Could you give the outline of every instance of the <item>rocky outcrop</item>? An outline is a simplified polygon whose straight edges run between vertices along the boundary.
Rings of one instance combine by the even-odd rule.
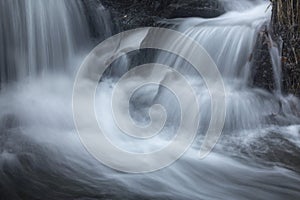
[[[283,39],[282,60],[283,84],[283,88],[285,93],[291,93],[300,96],[300,23],[300,0],[273,0],[272,30],[272,34],[275,40]]]
[[[102,5],[107,8],[111,11],[113,22],[114,24],[118,24],[118,31],[120,31],[146,26],[157,26],[157,22],[160,20],[167,18],[167,19],[185,17],[201,17],[205,18],[216,17],[224,13],[224,9],[221,5],[218,0],[163,0],[165,1],[157,0],[101,0]]]
[[[252,59],[252,76],[253,74],[252,80],[252,84],[253,86],[265,89],[269,91],[273,91],[275,88],[274,80],[274,76],[272,66],[271,57],[269,51],[269,44],[268,33],[269,35],[268,25],[266,24],[261,30],[257,38],[257,41],[253,52]]]
[[[272,0],[272,18],[271,23],[268,29],[262,30],[262,34],[258,38],[257,44],[253,56],[254,60],[253,83],[256,86],[272,91],[275,86],[271,60],[269,50],[270,41],[266,36],[270,34],[277,46],[283,42],[282,51],[282,89],[284,94],[293,94],[300,97],[300,28],[299,24],[300,20],[300,0]]]

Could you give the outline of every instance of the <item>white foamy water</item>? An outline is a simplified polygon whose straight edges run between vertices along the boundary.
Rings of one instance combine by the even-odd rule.
[[[201,107],[200,112],[202,117],[198,136],[192,147],[176,163],[165,169],[150,174],[128,174],[115,171],[106,167],[94,159],[85,149],[78,138],[72,116],[72,93],[74,76],[72,70],[63,72],[58,65],[66,69],[79,66],[91,43],[82,5],[79,1],[39,1],[35,4],[31,1],[1,1],[0,9],[6,12],[0,20],[5,22],[6,29],[1,30],[0,35],[13,41],[10,48],[6,45],[0,47],[1,67],[1,80],[17,80],[13,83],[6,84],[5,90],[0,93],[0,193],[4,199],[192,199],[240,199],[263,199],[296,199],[300,197],[299,155],[300,151],[299,101],[296,97],[276,95],[258,88],[250,88],[247,83],[251,77],[251,63],[249,59],[254,47],[259,28],[270,20],[270,10],[267,10],[268,3],[255,1],[241,1],[235,6],[224,0],[228,11],[225,15],[212,19],[180,19],[178,30],[187,34],[204,46],[215,61],[223,77],[226,90],[227,112],[225,126],[221,139],[212,153],[202,161],[196,157],[210,118],[210,96],[201,77],[197,75],[191,66],[180,59],[162,52],[157,52],[154,61],[172,66],[185,75],[195,90]],[[154,151],[165,146],[172,138],[180,117],[179,106],[174,96],[167,89],[150,85],[137,91],[133,96],[130,103],[130,114],[137,123],[145,124],[150,120],[146,113],[151,105],[158,103],[164,105],[169,116],[166,125],[159,136],[146,141],[134,140],[120,131],[114,122],[110,105],[111,94],[118,77],[128,69],[130,58],[124,57],[116,65],[114,71],[118,76],[107,75],[99,85],[96,95],[96,115],[111,141],[121,148],[137,153]],[[19,39],[22,41],[28,39],[20,49],[15,46]],[[20,9],[19,17],[13,10]],[[17,60],[10,61],[8,54]],[[107,14],[98,17],[107,18]],[[273,53],[275,61],[278,55]],[[42,76],[38,75],[43,70]],[[22,27],[18,33],[18,27]]]

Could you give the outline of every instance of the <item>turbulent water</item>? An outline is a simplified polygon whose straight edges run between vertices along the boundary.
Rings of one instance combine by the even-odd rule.
[[[203,160],[196,158],[210,117],[210,96],[201,77],[197,75],[192,67],[181,59],[163,52],[151,52],[150,61],[172,66],[185,75],[197,93],[202,118],[199,134],[191,149],[186,152],[183,157],[171,166],[157,172],[145,174],[128,174],[115,171],[99,163],[86,151],[77,136],[72,114],[72,95],[75,72],[94,43],[81,1],[43,0],[0,0],[0,42],[0,73],[2,88],[0,95],[0,199],[194,199],[264,199],[300,199],[300,115],[300,101],[294,96],[283,96],[280,90],[280,48],[275,44],[270,47],[277,89],[272,93],[258,88],[248,87],[252,77],[251,56],[260,28],[269,22],[271,9],[267,9],[269,3],[262,1],[232,1],[222,0],[228,13],[213,19],[192,18],[171,20],[167,22],[197,41],[204,46],[216,63],[223,77],[226,90],[226,121],[222,136],[213,152]],[[122,134],[114,122],[110,105],[112,89],[118,78],[128,70],[134,62],[131,57],[138,56],[138,64],[146,61],[145,55],[134,54],[130,56],[123,56],[103,78],[97,90],[96,101],[96,113],[99,121],[116,145],[133,152],[141,152],[152,151],[165,145],[177,127],[180,114],[177,101],[173,94],[164,88],[150,85],[136,91],[131,100],[130,109],[133,119],[141,124],[150,120],[145,114],[150,106],[158,103],[164,105],[169,116],[166,125],[161,134],[149,141],[138,141]],[[92,15],[99,26],[98,33],[104,37],[110,34],[107,12],[100,6]]]

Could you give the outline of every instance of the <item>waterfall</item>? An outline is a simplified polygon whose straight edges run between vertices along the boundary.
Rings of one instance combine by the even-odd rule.
[[[258,33],[263,25],[270,19],[270,9],[267,13],[265,4],[261,5],[243,12],[237,11],[230,12],[218,18],[208,20],[198,19],[188,19],[183,22],[180,28],[185,33],[201,44],[208,52],[214,60],[219,68],[220,71],[225,79],[238,79],[242,85],[247,85],[251,70],[249,65],[250,63],[250,58],[254,48]]]
[[[279,44],[276,44],[273,40],[270,34],[269,36],[268,34],[270,43],[269,46],[270,46],[269,49],[272,65],[273,69],[274,77],[276,91],[275,92],[279,95],[283,94],[282,93],[282,70],[281,66],[282,58],[281,60],[282,52],[282,46],[283,42],[279,40]]]
[[[219,0],[220,3],[224,6],[225,10],[230,11],[244,11],[250,9],[263,2],[265,1],[264,0]],[[267,1],[266,1],[265,2],[271,3]]]
[[[264,25],[269,23],[271,16],[271,10],[267,9],[270,3],[261,1],[260,3],[251,3],[244,5],[243,9],[240,7],[233,7],[239,10],[232,10],[219,17],[211,19],[201,19],[197,18],[183,19],[178,27],[178,19],[176,22],[179,31],[184,33],[196,41],[204,47],[213,59],[222,75],[226,90],[227,116],[224,131],[232,133],[238,130],[244,130],[267,126],[273,122],[271,119],[273,115],[281,112],[281,100],[265,91],[250,87],[249,83],[252,77],[252,57],[258,35]],[[176,60],[170,56],[163,54],[155,61],[161,63],[167,63],[168,66],[172,66],[182,73],[189,75],[196,88],[199,93],[199,101],[202,102],[202,114],[204,119],[202,125],[205,126],[210,118],[209,112],[210,104],[210,95],[206,88],[205,83],[201,82],[202,78],[198,76],[194,77],[195,71],[190,67],[188,63],[182,63],[179,58]],[[273,44],[271,50],[276,79],[276,84],[279,87],[280,76],[279,63],[280,56],[277,48]],[[293,115],[290,111],[286,115]]]
[[[225,126],[219,142],[209,156],[202,160],[197,158],[211,115],[211,105],[210,94],[202,77],[196,73],[192,66],[181,58],[162,51],[145,50],[124,55],[109,68],[99,83],[95,96],[95,114],[107,137],[118,147],[134,153],[152,152],[163,147],[169,143],[179,125],[181,111],[175,95],[166,88],[156,85],[147,85],[135,91],[129,103],[129,112],[133,121],[145,125],[150,119],[148,112],[150,107],[155,104],[163,105],[168,115],[166,123],[160,134],[148,140],[140,140],[124,134],[115,123],[111,107],[111,98],[114,87],[121,76],[138,63],[160,63],[173,67],[184,75],[195,91],[200,107],[201,120],[197,137],[193,144],[179,160],[172,165],[156,172],[144,174],[130,174],[118,172],[103,165],[88,153],[80,141],[73,121],[72,98],[75,72],[95,42],[91,35],[99,36],[96,41],[102,40],[112,34],[111,20],[108,11],[96,0],[83,1],[78,0],[0,0],[0,82],[6,89],[0,92],[0,199],[50,199],[149,199],[196,200],[234,199],[245,200],[253,199],[266,200],[299,199],[300,195],[299,187],[300,119],[300,100],[291,95],[286,96],[250,86],[252,66],[251,58],[260,29],[265,24],[269,24],[270,12],[268,1],[258,0],[220,0],[227,12],[223,15],[212,19],[193,18],[166,20],[162,22],[187,35],[203,46],[217,65],[223,78],[226,91],[226,117]],[[280,91],[280,48],[270,45],[277,90]],[[183,44],[173,40],[172,45],[183,45],[182,51],[194,52]],[[116,55],[108,49],[106,55]],[[138,38],[131,36],[132,42]],[[134,84],[136,80],[132,79],[130,84]],[[83,108],[82,117],[86,114]],[[84,9],[88,9],[89,17]],[[167,40],[164,45],[170,45]]]
[[[33,77],[40,74],[56,71],[63,71],[70,67],[70,62],[74,57],[78,53],[89,44],[89,29],[85,17],[82,3],[78,0],[71,1],[65,0],[53,0],[49,1],[41,0],[10,0],[12,1],[0,0],[0,25],[1,23],[0,40],[1,44],[0,49],[0,84],[7,82],[21,80],[28,77]]]

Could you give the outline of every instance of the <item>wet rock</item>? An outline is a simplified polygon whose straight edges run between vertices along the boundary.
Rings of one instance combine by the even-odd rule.
[[[242,152],[248,156],[260,162],[264,162],[269,165],[275,166],[279,166],[294,170],[300,172],[300,156],[299,158],[300,151],[299,147],[295,144],[283,136],[282,134],[270,132],[266,135],[262,137],[257,138],[247,146],[242,146]]]
[[[218,1],[214,0],[209,1],[203,0],[185,0],[183,1],[179,1],[175,3],[173,3],[167,6],[167,7],[168,8],[163,11],[161,16],[165,17],[166,18],[178,18],[193,17],[212,18],[217,17],[224,13],[225,12],[223,7],[222,7]]]
[[[258,36],[256,44],[253,52],[252,59],[252,82],[252,86],[261,88],[265,89],[269,91],[273,91],[275,88],[275,84],[273,71],[271,59],[269,51],[268,41],[267,37],[268,31],[266,27],[263,27],[260,32]]]
[[[273,12],[271,25],[274,39],[282,39],[283,41],[282,69],[283,77],[283,89],[285,93],[291,93],[296,95],[300,98],[300,25],[300,18],[299,1],[293,0],[289,1],[277,0],[273,0]]]
[[[158,0],[130,0],[126,1],[108,0],[102,0],[101,3],[111,12],[113,23],[117,25],[117,31],[127,30],[130,29],[147,26],[157,26],[157,21],[164,19],[178,18],[185,17],[200,17],[207,18],[216,17],[224,13],[224,9],[221,5],[218,0],[164,0],[166,1]]]

